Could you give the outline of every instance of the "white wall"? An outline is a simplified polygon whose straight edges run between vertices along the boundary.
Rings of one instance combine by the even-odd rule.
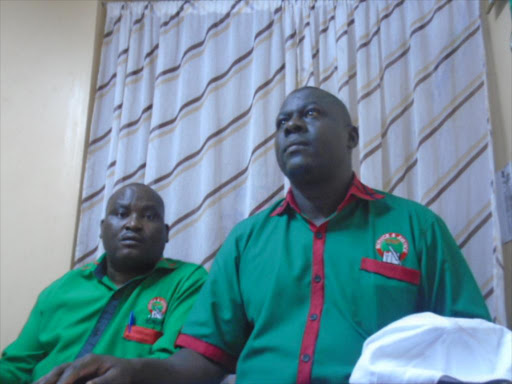
[[[82,162],[92,74],[95,31],[99,4],[96,0],[72,1],[12,1],[0,0],[0,71],[1,90],[0,115],[0,309],[0,350],[16,338],[39,292],[46,286],[70,268],[82,168]]]
[[[483,21],[483,31],[486,44],[486,52],[488,75],[488,86],[494,149],[495,167],[496,171],[502,169],[508,162],[512,161],[512,57],[511,43],[512,23],[509,1],[499,0],[487,15],[485,12],[488,2],[483,0],[481,3],[484,14]],[[503,246],[504,257],[506,296],[508,327],[512,329],[512,241]]]

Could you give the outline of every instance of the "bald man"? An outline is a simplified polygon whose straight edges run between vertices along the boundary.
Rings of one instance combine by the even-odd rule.
[[[484,300],[455,242],[440,218],[422,205],[367,187],[352,171],[351,152],[358,144],[358,130],[352,124],[346,108],[337,97],[318,88],[306,87],[294,91],[286,98],[276,119],[275,151],[279,167],[292,183],[286,198],[238,224],[232,231],[217,255],[208,279],[176,342],[184,348],[167,360],[127,359],[90,355],[61,371],[57,370],[40,383],[72,384],[80,377],[94,378],[88,384],[141,383],[218,383],[227,373],[236,372],[238,383],[346,383],[368,337],[386,325],[412,313],[428,311],[446,316],[490,318]]]
[[[49,372],[55,367],[70,362],[90,353],[101,353],[128,358],[167,358],[176,351],[175,340],[193,303],[207,275],[205,268],[171,259],[163,259],[162,255],[168,236],[168,227],[164,221],[164,203],[159,195],[148,186],[141,184],[131,184],[121,188],[109,198],[104,219],[101,223],[101,236],[106,253],[95,262],[66,274],[43,291],[18,339],[5,349],[0,360],[0,383],[5,384],[31,383]]]

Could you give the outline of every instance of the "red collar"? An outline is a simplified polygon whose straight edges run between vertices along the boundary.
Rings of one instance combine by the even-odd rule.
[[[340,212],[344,207],[357,198],[360,198],[366,200],[375,200],[384,198],[385,196],[376,192],[371,188],[362,183],[357,176],[354,174],[351,185],[349,189],[347,194],[341,204],[337,207],[337,212]],[[300,209],[296,202],[291,187],[287,193],[286,197],[283,201],[271,214],[271,216],[279,215],[289,206],[293,209],[298,213],[301,213]]]

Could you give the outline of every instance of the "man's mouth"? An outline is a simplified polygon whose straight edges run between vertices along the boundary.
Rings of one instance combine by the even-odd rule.
[[[139,236],[127,235],[128,236],[124,236],[120,239],[120,243],[123,245],[128,246],[138,246],[142,244],[143,244],[143,239],[140,237]]]
[[[296,142],[290,144],[285,147],[284,153],[290,153],[295,151],[299,151],[307,147],[309,145],[305,142]]]

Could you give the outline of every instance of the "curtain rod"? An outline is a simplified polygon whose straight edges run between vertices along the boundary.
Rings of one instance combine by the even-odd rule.
[[[101,0],[101,4],[105,7],[107,3],[121,3],[142,2],[178,2],[191,1],[189,0]]]

